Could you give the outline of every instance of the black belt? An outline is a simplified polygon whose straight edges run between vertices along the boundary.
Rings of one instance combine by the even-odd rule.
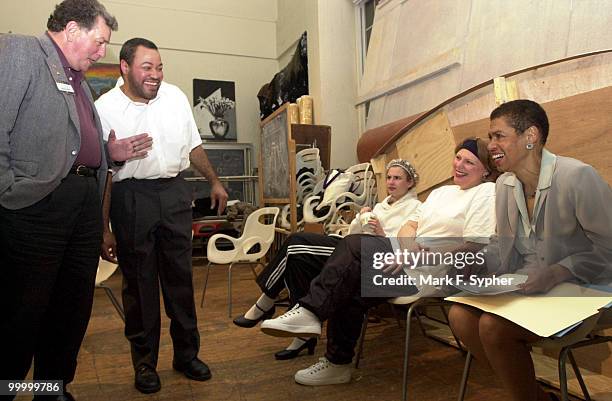
[[[97,168],[91,168],[83,165],[80,165],[76,166],[72,166],[69,172],[69,174],[73,174],[81,176],[90,177],[95,177],[97,174]]]

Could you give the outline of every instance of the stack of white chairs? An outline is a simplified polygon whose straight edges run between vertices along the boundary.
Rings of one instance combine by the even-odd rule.
[[[296,155],[296,169],[297,173],[296,180],[296,199],[298,205],[302,205],[305,199],[312,195],[322,191],[323,182],[325,175],[322,165],[318,148],[309,148],[300,151]],[[289,217],[290,213],[290,206],[286,205],[282,208],[279,220],[279,226],[288,230],[291,228]],[[298,227],[303,226],[304,222],[303,218],[298,221]]]
[[[331,233],[341,231],[349,222],[344,221],[340,212],[350,210],[357,212],[362,208],[367,206],[373,208],[377,200],[376,191],[376,181],[373,169],[370,163],[360,163],[349,168],[344,172],[352,176],[351,182],[349,187],[343,191],[332,190],[333,194],[327,193],[331,186],[327,187],[323,198],[329,202],[322,203],[323,199],[318,195],[314,195],[307,198],[304,202],[303,212],[304,216],[304,221],[308,223],[324,223],[326,233]],[[315,212],[321,210],[326,206],[330,207],[325,214],[321,216],[317,216]]]

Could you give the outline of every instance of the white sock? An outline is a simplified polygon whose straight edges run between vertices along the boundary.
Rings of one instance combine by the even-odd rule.
[[[245,314],[245,318],[252,320],[257,320],[263,315],[263,311],[267,311],[273,307],[275,300],[269,297],[265,294],[262,294],[256,302]]]
[[[293,350],[297,349],[303,345],[307,340],[299,337],[295,337],[292,342],[286,349],[287,350]]]
[[[300,348],[300,347],[307,341],[299,337],[293,337],[293,340],[286,349],[289,351]]]

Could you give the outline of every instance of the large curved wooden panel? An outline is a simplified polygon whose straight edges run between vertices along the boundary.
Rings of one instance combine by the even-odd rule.
[[[407,117],[393,122],[364,132],[359,139],[357,146],[357,156],[360,163],[367,162],[380,152],[382,146],[397,136],[398,132],[402,132],[410,123],[417,119],[420,115],[414,115],[416,116]]]
[[[612,153],[612,120],[609,116],[612,99],[612,50],[608,50],[573,57],[509,73],[504,76],[518,91],[518,96],[539,102],[547,111],[552,125],[548,147],[554,152],[576,158],[593,165],[608,181],[612,182],[612,161],[608,161],[608,155]],[[490,80],[457,95],[421,115],[408,117],[364,133],[358,145],[367,148],[367,152],[362,151],[364,156],[374,153],[372,159],[381,163],[393,157],[404,156],[414,164],[424,178],[418,187],[419,195],[442,183],[450,176],[436,173],[431,174],[425,170],[448,171],[453,156],[445,150],[454,147],[456,143],[469,136],[487,137],[489,123],[488,115],[497,106],[494,82]],[[449,126],[448,144],[442,144],[438,141],[443,135],[446,128],[430,123],[443,113]]]

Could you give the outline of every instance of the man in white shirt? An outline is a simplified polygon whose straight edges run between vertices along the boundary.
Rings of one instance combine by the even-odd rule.
[[[179,88],[163,81],[163,68],[160,55],[155,44],[146,39],[134,38],[124,43],[120,52],[120,64],[123,84],[106,93],[96,103],[105,133],[113,130],[119,139],[136,133],[148,133],[153,139],[153,148],[146,157],[129,161],[113,174],[111,200],[105,199],[105,227],[102,254],[105,259],[115,260],[115,235],[117,236],[116,253],[124,278],[123,299],[126,315],[125,334],[131,344],[132,359],[135,370],[135,387],[144,394],[160,391],[161,384],[156,371],[160,334],[159,282],[161,286],[166,311],[171,320],[170,332],[174,349],[173,367],[191,379],[202,381],[211,378],[211,373],[205,363],[198,359],[199,341],[193,292],[191,254],[191,212],[192,190],[180,173],[192,164],[210,181],[212,205],[217,205],[219,214],[226,206],[227,194],[208,161],[186,96]],[[112,223],[113,233],[109,229],[108,215]]]

